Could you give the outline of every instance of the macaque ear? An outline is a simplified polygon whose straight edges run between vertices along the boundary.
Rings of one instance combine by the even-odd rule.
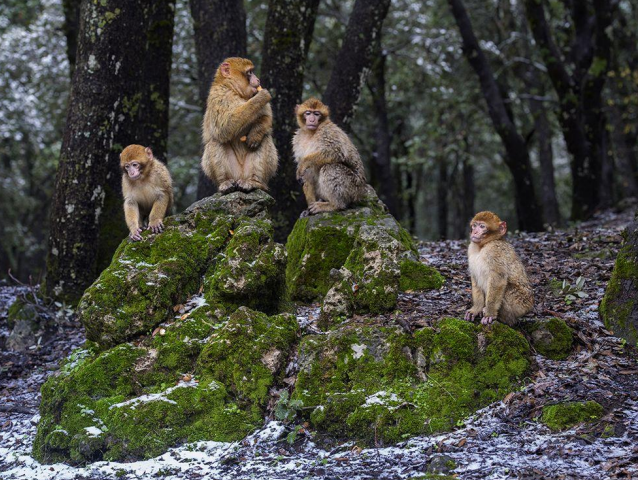
[[[505,221],[501,221],[499,225],[499,232],[501,235],[505,235],[507,232],[507,225]]]
[[[226,62],[225,62],[223,64],[222,62],[220,69],[223,76],[227,78],[231,76],[231,68],[230,63]]]
[[[145,150],[145,152],[147,156],[149,159],[153,157],[153,153],[151,148],[150,147],[146,147]]]
[[[298,114],[299,112],[300,105],[298,104],[296,104],[295,107],[295,114]]]

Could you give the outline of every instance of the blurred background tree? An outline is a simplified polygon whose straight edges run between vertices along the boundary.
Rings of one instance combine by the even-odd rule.
[[[505,146],[492,118],[477,73],[464,53],[461,33],[447,0],[392,0],[376,31],[370,23],[364,43],[370,59],[360,69],[354,100],[338,100],[337,106],[352,108],[344,117],[365,162],[370,182],[404,225],[420,239],[464,238],[468,219],[478,210],[495,209],[513,228],[562,223],[591,215],[596,209],[622,203],[638,194],[638,48],[638,7],[630,0],[568,2],[512,0],[463,0],[477,44],[491,72],[505,112],[527,151],[539,213],[529,222],[519,217],[515,187]],[[176,208],[179,212],[198,197],[201,122],[204,96],[216,64],[229,52],[246,50],[267,89],[303,77],[302,90],[295,86],[282,102],[274,123],[283,155],[281,182],[290,174],[291,162],[285,147],[293,119],[289,106],[311,95],[336,98],[345,87],[330,90],[331,78],[355,64],[340,52],[354,53],[345,35],[356,1],[287,2],[306,13],[308,22],[284,26],[271,19],[281,1],[177,0],[175,6],[167,145],[167,161],[174,179]],[[65,123],[70,86],[69,37],[74,0],[8,0],[0,6],[0,277],[5,278],[9,268],[21,279],[42,277],[47,248],[49,209]],[[288,72],[282,56],[265,50],[274,35],[285,36],[287,31],[302,39],[306,52]],[[542,8],[546,27],[571,89],[561,90],[552,74],[536,5]],[[565,141],[579,124],[587,147],[597,155],[592,170],[582,171],[574,144]],[[574,189],[574,179],[591,181],[591,171],[597,176],[595,197],[584,196],[582,187]],[[272,192],[298,206],[294,185],[277,184]],[[202,38],[206,28],[221,32],[230,27],[232,34]],[[571,104],[580,109],[569,122],[564,121]],[[213,19],[205,13],[214,7],[225,14]],[[280,239],[290,227],[290,220],[281,224]],[[209,193],[200,186],[199,196]]]

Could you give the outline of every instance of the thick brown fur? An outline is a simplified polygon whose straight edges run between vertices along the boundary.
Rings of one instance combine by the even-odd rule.
[[[468,260],[471,277],[473,306],[465,313],[466,320],[474,320],[478,315],[483,315],[482,324],[490,324],[496,319],[510,326],[514,326],[517,322],[518,318],[530,312],[533,307],[533,292],[523,264],[511,245],[503,238],[507,231],[507,225],[494,213],[485,211],[477,214],[470,223],[471,231],[471,242],[468,249]]]
[[[130,145],[123,150],[120,156],[120,163],[122,171],[122,188],[124,200],[124,212],[131,239],[137,241],[142,239],[141,234],[144,220],[148,217],[148,228],[155,233],[159,233],[164,229],[163,221],[166,214],[171,209],[173,202],[172,180],[169,172],[165,165],[154,157],[151,149],[140,145]]]
[[[362,199],[365,193],[366,185],[365,171],[358,151],[345,132],[330,120],[328,107],[316,98],[310,98],[296,108],[296,114],[299,128],[293,139],[293,149],[296,163],[298,164],[297,177],[303,184],[303,190],[309,207],[303,214],[313,214],[329,211],[341,210]]]
[[[218,185],[220,192],[225,193],[235,190],[249,191],[256,189],[268,190],[267,184],[277,171],[278,157],[272,137],[272,110],[270,104],[271,96],[267,90],[261,88],[259,80],[253,73],[254,66],[250,60],[232,57],[223,61],[217,71],[209,93],[202,129],[203,133],[204,152],[202,160],[202,169],[207,176]]]

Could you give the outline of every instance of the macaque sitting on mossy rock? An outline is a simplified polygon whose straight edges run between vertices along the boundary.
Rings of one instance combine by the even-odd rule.
[[[323,299],[322,317],[335,319],[349,316],[353,313],[379,313],[391,310],[396,306],[398,293],[402,291],[417,291],[440,288],[444,281],[443,277],[433,268],[421,263],[414,243],[410,235],[389,213],[372,188],[368,186],[366,196],[361,203],[345,210],[320,214],[299,219],[287,240],[288,261],[286,273],[287,288],[292,300],[311,302]]]

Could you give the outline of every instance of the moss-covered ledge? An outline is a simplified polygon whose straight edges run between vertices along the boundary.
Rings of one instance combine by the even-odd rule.
[[[136,344],[124,343],[105,351],[89,346],[72,354],[66,361],[58,374],[49,378],[42,388],[41,418],[33,448],[34,457],[45,463],[63,461],[80,464],[100,460],[126,461],[154,457],[181,443],[203,440],[224,441],[238,440],[262,424],[271,388],[281,383],[284,372],[296,344],[299,327],[294,316],[287,314],[270,316],[242,307],[228,317],[217,320],[207,304],[203,304],[183,319],[179,315],[162,326],[161,332],[144,338]]]
[[[530,346],[520,333],[498,322],[490,329],[458,319],[449,318],[441,321],[433,328],[424,328],[411,335],[400,329],[372,325],[358,326],[346,324],[323,335],[305,336],[300,343],[298,356],[300,369],[292,398],[301,401],[308,418],[315,428],[341,438],[348,438],[370,443],[375,439],[384,443],[394,443],[410,436],[452,429],[461,421],[478,409],[502,398],[526,375],[530,366]]]
[[[378,313],[390,310],[395,307],[399,291],[414,291],[438,288],[443,284],[443,278],[436,270],[421,263],[412,238],[387,211],[385,206],[370,187],[364,202],[344,211],[325,213],[299,219],[287,240],[288,260],[286,275],[287,287],[292,299],[307,302],[324,299],[323,315],[333,318],[350,316],[353,312],[365,312]]]
[[[223,196],[218,194],[195,203],[182,214],[167,218],[165,232],[156,235],[145,232],[140,243],[124,240],[114,255],[112,263],[86,291],[79,304],[78,314],[87,331],[87,338],[107,348],[149,333],[158,325],[171,317],[173,306],[181,303],[204,287],[207,301],[218,310],[217,315],[232,313],[239,306],[243,304],[275,314],[285,302],[284,288],[285,256],[283,246],[274,242],[267,210],[275,201],[264,192],[258,190],[247,194],[236,192]]]

